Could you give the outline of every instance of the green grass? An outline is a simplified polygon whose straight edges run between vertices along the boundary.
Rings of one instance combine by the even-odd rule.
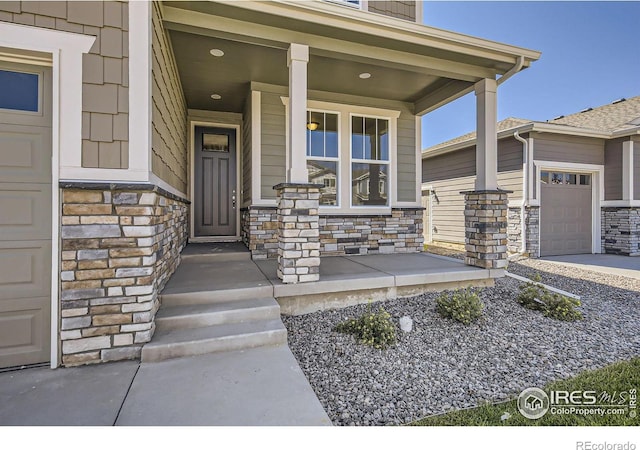
[[[521,415],[517,408],[516,399],[498,404],[488,404],[470,409],[456,411],[441,415],[428,417],[410,424],[414,426],[636,426],[640,425],[640,417],[630,418],[628,413],[621,415],[583,415],[571,414],[561,415],[548,413],[541,418],[536,420],[527,419]],[[636,389],[640,394],[640,358],[634,358],[629,361],[619,362],[601,369],[584,372],[571,379],[555,381],[542,388],[548,395],[551,390],[580,391],[596,391],[598,396],[603,390],[609,393],[618,392],[627,392],[631,389]],[[507,411],[511,416],[505,420],[501,420],[501,416]],[[640,403],[635,410],[640,414]]]

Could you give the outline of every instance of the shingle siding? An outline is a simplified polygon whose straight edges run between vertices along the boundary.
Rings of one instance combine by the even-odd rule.
[[[368,6],[368,11],[389,16],[416,22],[416,1],[403,0],[385,1],[370,0],[367,4]]]
[[[93,2],[29,1],[17,2],[0,2],[0,21],[8,22],[95,36],[96,41],[88,54],[83,55],[83,76],[82,163],[83,167],[115,168],[128,168],[128,6],[126,2],[113,1]],[[127,129],[123,130],[123,122]]]
[[[158,4],[153,3],[152,64],[152,170],[155,175],[182,193],[187,193],[188,172],[187,115],[186,103],[180,81],[171,43],[162,24],[160,10]]]

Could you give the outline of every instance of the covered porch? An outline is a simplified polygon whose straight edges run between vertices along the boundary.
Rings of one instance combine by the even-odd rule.
[[[350,257],[340,263],[326,257],[356,255],[373,257],[384,254],[414,254],[422,251],[421,165],[421,116],[474,90],[477,97],[478,134],[482,137],[477,148],[477,195],[469,196],[470,224],[468,264],[489,269],[504,268],[502,213],[507,194],[496,194],[496,97],[498,84],[528,66],[540,56],[537,52],[435,29],[326,2],[163,2],[159,27],[166,29],[186,104],[189,139],[189,191],[191,202],[191,242],[244,241],[254,260],[267,259],[265,271],[277,260],[276,277],[286,285],[322,280],[333,283],[331,270],[318,269],[322,265],[350,265],[362,271],[362,264]],[[232,141],[222,183],[206,172],[210,152],[204,140],[219,141],[206,134],[220,133],[220,128],[233,129],[221,140]],[[213,180],[208,191],[204,181]],[[403,288],[394,284],[384,289]]]

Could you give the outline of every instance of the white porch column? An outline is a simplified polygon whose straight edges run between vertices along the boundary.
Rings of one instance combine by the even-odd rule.
[[[306,163],[306,121],[307,99],[307,66],[309,59],[309,46],[300,44],[292,43],[288,49],[287,60],[289,71],[289,108],[288,135],[289,166],[286,173],[286,179],[288,183],[309,183]]]
[[[633,200],[634,196],[634,156],[633,158],[634,150],[633,140],[630,140],[623,142],[622,167],[623,200]]]
[[[475,187],[476,191],[497,190],[497,133],[496,129],[497,117],[497,84],[496,80],[490,79],[483,79],[475,84],[475,88],[477,111],[477,135],[476,158],[476,180]]]

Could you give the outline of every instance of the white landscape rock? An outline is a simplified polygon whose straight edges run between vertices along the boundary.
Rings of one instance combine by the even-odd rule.
[[[404,316],[399,319],[399,321],[400,327],[402,331],[407,332],[407,333],[412,331],[413,324],[413,320],[408,316]]]

